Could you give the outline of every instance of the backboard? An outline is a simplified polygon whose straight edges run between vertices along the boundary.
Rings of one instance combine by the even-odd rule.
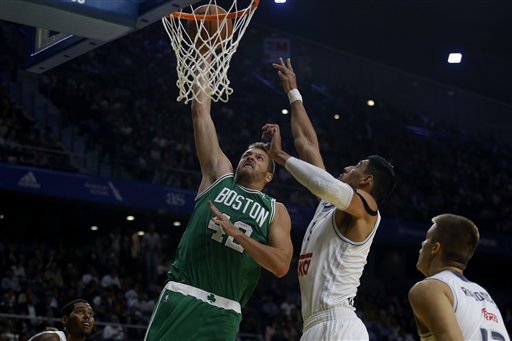
[[[199,0],[83,0],[10,0],[0,2],[0,20],[8,21],[21,24],[26,38],[24,68],[30,72],[42,73],[61,64],[100,46],[146,26],[177,10],[198,2]]]

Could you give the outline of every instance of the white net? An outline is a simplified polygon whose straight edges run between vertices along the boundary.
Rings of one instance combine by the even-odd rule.
[[[170,40],[177,59],[177,86],[180,91],[176,101],[184,101],[185,105],[193,99],[201,101],[198,93],[204,92],[215,102],[227,102],[233,90],[229,85],[228,72],[230,61],[235,52],[242,37],[257,7],[259,0],[233,1],[229,8],[217,9],[217,0],[210,0],[208,4],[198,7],[189,6],[161,19]],[[194,84],[200,88],[194,91]],[[196,82],[197,79],[206,80],[206,81]],[[205,19],[204,14],[208,14]]]

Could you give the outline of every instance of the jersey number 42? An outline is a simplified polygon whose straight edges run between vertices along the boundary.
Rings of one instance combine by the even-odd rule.
[[[208,225],[208,228],[215,231],[210,238],[238,252],[243,253],[244,249],[237,241],[236,242],[232,236],[225,235],[220,226],[221,225],[215,224],[211,219]],[[233,223],[233,225],[250,237],[253,231],[251,226],[243,222],[238,221]],[[231,217],[225,214],[224,214],[228,219]]]

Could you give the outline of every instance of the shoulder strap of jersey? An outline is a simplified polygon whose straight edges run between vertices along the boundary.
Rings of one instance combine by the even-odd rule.
[[[369,206],[366,200],[361,194],[356,191],[358,190],[354,190],[354,193],[358,195],[362,201],[364,207],[367,212],[370,216],[376,216],[378,212],[377,210],[372,210]]]

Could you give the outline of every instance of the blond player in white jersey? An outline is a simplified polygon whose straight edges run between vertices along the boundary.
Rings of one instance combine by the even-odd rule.
[[[262,128],[264,136],[271,138],[269,154],[277,163],[285,167],[291,175],[321,200],[304,236],[298,270],[304,326],[301,340],[368,340],[369,336],[365,326],[356,314],[353,304],[371,245],[381,219],[378,209],[377,202],[389,195],[395,186],[395,177],[393,166],[382,157],[373,155],[352,166],[345,167],[337,179],[327,172],[320,152],[317,136],[303,105],[301,96],[297,89],[296,79],[289,59],[286,64],[281,60],[274,67],[290,100],[292,116],[291,121],[294,143],[300,158],[292,157],[282,149],[279,127],[274,124],[267,124]]]
[[[492,297],[482,286],[467,279],[463,273],[479,242],[479,232],[477,226],[467,218],[452,214],[441,214],[432,219],[433,224],[426,234],[426,239],[422,242],[416,268],[427,277],[417,283],[409,290],[409,301],[415,316],[419,336],[422,341],[441,340],[458,340],[489,341],[493,340],[510,341],[510,337],[499,309]]]

